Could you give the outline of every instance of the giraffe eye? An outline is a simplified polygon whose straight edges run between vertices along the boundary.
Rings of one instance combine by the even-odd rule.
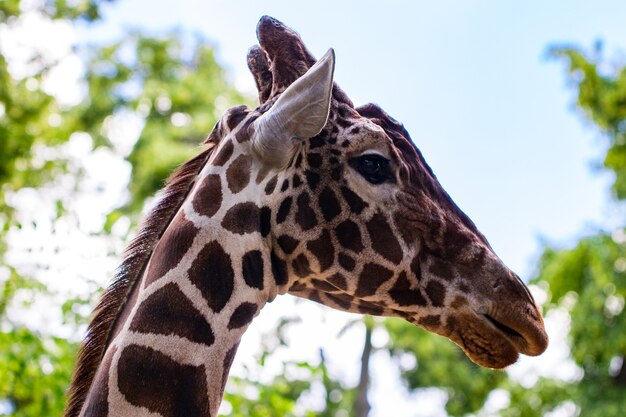
[[[393,177],[389,164],[389,160],[378,154],[368,154],[352,159],[348,163],[356,170],[369,182],[376,185],[384,182],[393,178]]]

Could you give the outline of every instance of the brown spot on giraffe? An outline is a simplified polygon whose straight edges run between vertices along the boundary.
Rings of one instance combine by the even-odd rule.
[[[238,142],[241,143],[246,142],[250,140],[250,135],[248,129],[249,131],[250,126],[253,121],[253,119],[248,119],[240,128],[238,132],[237,132],[235,136]],[[242,117],[246,117],[248,114],[248,110],[249,109],[246,108],[242,109]]]
[[[224,357],[223,366],[222,372],[223,372],[221,388],[221,393],[220,397],[223,396],[224,391],[226,384],[228,376],[228,372],[230,369],[235,358],[239,343],[236,343],[232,348],[228,350]]]
[[[270,208],[266,206],[261,207],[259,215],[260,219],[260,232],[263,238],[264,237],[268,236],[271,230],[271,217],[272,213]]]
[[[346,220],[341,223],[335,228],[335,234],[339,243],[345,248],[357,253],[363,250],[364,246],[362,236],[360,230],[358,226],[354,221],[350,220]]]
[[[330,234],[327,230],[323,230],[318,239],[308,242],[306,246],[313,256],[317,259],[320,266],[320,272],[324,272],[332,266],[334,262],[334,250],[330,250],[333,244],[331,239]]]
[[[439,259],[434,258],[429,268],[430,273],[438,277],[448,280],[453,280],[455,277],[455,273],[453,268],[447,263]]]
[[[330,300],[336,304],[337,308],[348,311],[351,310],[351,302],[352,298],[350,296],[343,294],[327,294],[327,296]]]
[[[290,285],[289,290],[290,291],[293,293],[294,292],[303,292],[307,290],[308,288],[305,282],[297,280],[297,281]]]
[[[285,261],[281,259],[276,255],[273,250],[270,255],[271,255],[271,264],[272,274],[275,280],[275,284],[281,286],[287,284],[289,279],[287,265]]]
[[[218,166],[222,166],[229,161],[232,155],[234,150],[234,146],[231,140],[227,140],[222,146],[216,154],[213,161],[213,165]]]
[[[292,261],[292,265],[295,275],[302,278],[309,276],[312,272],[310,266],[308,258],[304,254],[300,254]]]
[[[225,117],[227,126],[230,131],[233,131],[245,118],[247,114],[247,110],[246,106],[238,106],[233,108],[227,113]]]
[[[295,174],[294,173],[293,182],[293,188],[298,188],[302,183],[302,181],[299,175]]]
[[[249,302],[243,302],[236,308],[231,317],[228,324],[228,329],[237,329],[242,327],[250,323],[254,317],[257,311],[257,305]]]
[[[451,304],[450,303],[451,308],[455,309],[459,309],[464,307],[468,305],[468,303],[466,299],[462,297],[458,296],[457,297],[456,296]]]
[[[199,214],[209,217],[214,216],[221,206],[223,197],[222,194],[221,180],[219,175],[211,174],[205,177],[202,182],[195,195],[192,203],[195,211]]]
[[[316,191],[320,181],[320,175],[310,170],[306,170],[304,173],[307,184],[312,191]]]
[[[231,192],[235,194],[241,191],[247,186],[250,180],[250,170],[252,162],[252,158],[247,155],[239,155],[230,165],[227,170],[226,175],[228,186]]]
[[[328,282],[330,283],[337,288],[341,289],[342,290],[346,290],[347,288],[347,282],[345,277],[340,273],[336,273],[334,274],[328,278]]]
[[[351,211],[358,215],[369,205],[365,201],[354,192],[348,188],[344,186],[339,188],[343,196]]]
[[[358,297],[373,295],[379,287],[393,276],[393,271],[390,270],[380,265],[371,262],[365,264],[362,271],[359,276],[359,280],[355,294]]]
[[[244,203],[239,203],[229,209],[226,213],[221,224],[223,228],[237,234],[244,234],[259,231],[260,227],[260,209],[254,202],[242,202]]]
[[[244,281],[249,286],[261,290],[265,287],[263,281],[264,275],[264,265],[262,252],[259,250],[252,250],[244,254],[242,258],[242,273]]]
[[[419,324],[427,329],[438,328],[441,324],[441,319],[439,315],[428,315],[424,317],[419,319]]]
[[[442,307],[444,302],[446,293],[446,289],[442,283],[433,279],[428,282],[425,289],[426,293],[431,301],[432,305],[436,307]]]
[[[264,190],[265,192],[265,194],[269,195],[273,193],[275,188],[277,184],[278,179],[277,176],[273,176],[267,183]]]
[[[367,222],[367,228],[372,244],[374,250],[390,261],[397,264],[402,260],[403,256],[402,249],[395,236],[385,216],[380,213],[376,213],[371,220]]]
[[[412,288],[405,272],[401,272],[396,282],[390,291],[390,295],[395,302],[400,306],[418,305],[423,306],[427,305],[427,301],[422,294],[421,290],[418,288]]]
[[[371,315],[378,316],[382,315],[384,311],[382,307],[377,305],[361,301],[360,300],[357,306],[358,311],[362,313],[363,314],[367,314]]]
[[[209,346],[213,344],[215,338],[210,325],[189,300],[174,283],[168,283],[149,296],[139,307],[130,325],[130,330],[142,333],[151,333],[165,335],[173,335],[185,338],[191,341]]]
[[[346,254],[342,253],[341,252],[338,256],[338,261],[340,266],[347,271],[350,272],[354,270],[356,266],[356,262],[353,258]]]
[[[309,140],[309,150],[322,147],[325,145],[325,140],[324,136],[320,135],[317,135]]]
[[[304,192],[298,196],[297,201],[296,221],[304,231],[308,230],[316,226],[318,223],[315,212],[311,207],[311,201],[308,192]]]
[[[416,254],[411,262],[410,267],[411,272],[412,272],[416,280],[419,281],[422,279],[421,262],[420,255]]]
[[[186,219],[183,212],[179,212],[165,232],[159,243],[155,249],[153,259],[149,266],[145,283],[146,286],[163,276],[173,268],[177,266],[183,257],[189,250],[198,231],[194,224]]]
[[[329,222],[341,213],[341,207],[333,191],[329,187],[325,187],[321,192],[319,196],[319,204],[325,221]]]
[[[192,264],[188,272],[190,281],[199,289],[210,307],[213,311],[218,312],[226,305],[232,295],[234,284],[234,273],[231,258],[229,254],[225,252],[221,245],[217,242],[213,241],[204,246]]]
[[[117,383],[120,391],[128,402],[136,406],[145,408],[164,417],[189,416],[205,416],[209,414],[205,370],[203,366],[182,365],[165,355],[151,348],[131,344],[122,351],[118,365],[118,379]]]
[[[293,200],[292,197],[286,197],[281,203],[277,212],[276,219],[276,223],[278,224],[282,223],[286,220],[288,215],[289,215]]]
[[[255,181],[257,185],[261,183],[267,176],[270,173],[271,169],[269,166],[263,165],[259,170],[256,177]]]
[[[299,241],[287,235],[280,235],[277,240],[278,244],[285,254],[290,254],[294,252],[294,251],[297,247],[299,243]]]
[[[313,168],[318,168],[322,166],[323,160],[322,155],[321,155],[317,153],[309,153],[307,156],[307,162],[309,166]]]

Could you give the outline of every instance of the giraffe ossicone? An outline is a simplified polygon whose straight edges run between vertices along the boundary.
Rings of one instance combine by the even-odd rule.
[[[286,292],[342,310],[366,314],[400,317],[451,339],[478,365],[501,369],[516,361],[519,354],[538,355],[546,349],[547,339],[541,314],[527,288],[497,257],[482,234],[443,189],[403,126],[374,104],[356,107],[333,81],[334,55],[332,49],[317,62],[306,48],[298,34],[273,18],[264,16],[256,27],[259,44],[248,51],[248,64],[258,88],[260,104],[255,110],[242,106],[229,109],[217,123],[200,155],[184,164],[172,177],[128,249],[114,281],[100,300],[79,355],[65,416],[216,416],[232,361],[243,333],[265,303]]]

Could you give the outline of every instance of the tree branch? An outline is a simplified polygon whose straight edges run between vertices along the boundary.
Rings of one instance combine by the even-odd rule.
[[[361,359],[361,364],[360,379],[357,388],[357,394],[355,402],[355,417],[367,417],[371,408],[367,398],[367,393],[369,385],[369,361],[372,349],[372,345],[371,340],[373,324],[371,320],[364,319],[366,330],[363,351]]]

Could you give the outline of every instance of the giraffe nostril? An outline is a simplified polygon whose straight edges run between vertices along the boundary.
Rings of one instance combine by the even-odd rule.
[[[539,321],[540,320],[540,316],[537,308],[533,306],[534,307],[530,307],[530,306],[526,308],[526,312],[528,316],[537,321]]]

